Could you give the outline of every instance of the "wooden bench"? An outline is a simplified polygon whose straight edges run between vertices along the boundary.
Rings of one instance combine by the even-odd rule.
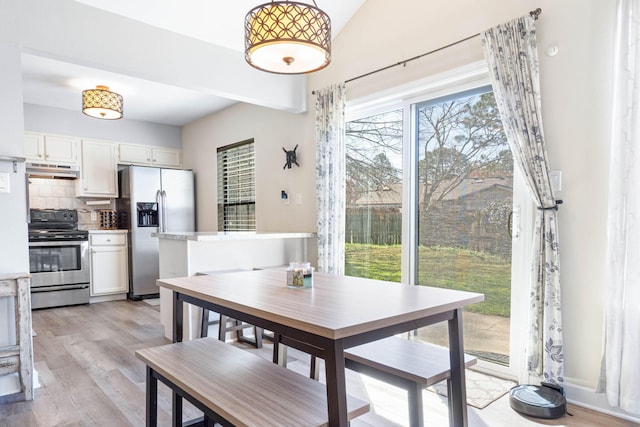
[[[423,413],[422,390],[443,380],[447,380],[447,389],[450,390],[450,368],[449,349],[424,342],[407,340],[399,337],[390,337],[345,350],[345,366],[350,369],[402,388],[408,390],[409,418],[411,426],[424,426]],[[465,366],[469,367],[477,363],[477,358],[465,355]]]
[[[447,390],[450,390],[450,362],[449,349],[425,342],[408,340],[400,337],[393,336],[350,348],[345,350],[345,367],[404,389],[408,391],[409,418],[411,427],[423,426],[424,420],[423,413],[422,390],[443,380],[447,380]],[[286,367],[286,348],[280,346],[290,346],[311,355],[310,372],[310,378],[319,380],[319,368],[315,358],[321,357],[321,351],[314,347],[282,335],[276,335],[274,339],[273,362]],[[478,360],[474,357],[465,354],[465,367],[474,366]],[[449,401],[449,408],[453,407]]]
[[[295,373],[252,354],[213,338],[203,338],[190,341],[139,350],[135,353],[147,366],[147,426],[157,426],[157,380],[162,381],[177,394],[173,417],[173,425],[182,425],[182,406],[181,399],[185,398],[204,413],[204,425],[212,425],[216,422],[226,426],[324,426],[328,424],[326,387],[318,382]],[[349,420],[369,411],[369,404],[349,396],[347,401]]]

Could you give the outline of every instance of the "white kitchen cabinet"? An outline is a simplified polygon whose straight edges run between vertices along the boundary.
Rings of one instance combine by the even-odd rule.
[[[91,297],[96,296],[118,294],[123,294],[127,292],[129,283],[128,276],[128,265],[127,236],[126,232],[101,231],[91,231],[90,236],[91,274]]]
[[[118,197],[117,174],[116,144],[108,141],[89,140],[83,139],[81,145],[81,173],[77,185],[77,196],[84,197]]]
[[[174,149],[160,148],[152,148],[152,166],[163,167],[180,168],[182,164],[181,157],[181,150]]]
[[[51,163],[60,164],[73,164],[77,163],[79,138],[66,136],[45,134],[30,132],[24,132],[24,139],[25,157],[30,161]]]
[[[182,164],[181,160],[182,154],[181,150],[169,148],[162,148],[143,145],[125,144],[120,143],[119,146],[119,156],[118,161],[122,164],[132,164],[150,166],[161,167],[180,168]]]

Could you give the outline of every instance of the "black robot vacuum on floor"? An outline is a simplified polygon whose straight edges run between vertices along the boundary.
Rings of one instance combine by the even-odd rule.
[[[510,404],[511,408],[520,413],[531,417],[549,419],[553,419],[561,417],[567,413],[566,406],[566,401],[562,387],[553,384],[543,383],[539,386],[533,385],[520,385],[513,387],[510,391]]]

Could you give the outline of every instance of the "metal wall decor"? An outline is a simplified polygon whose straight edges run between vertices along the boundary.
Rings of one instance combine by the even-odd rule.
[[[89,116],[101,119],[112,120],[123,118],[123,97],[117,93],[109,91],[109,87],[100,85],[99,85],[94,89],[86,90],[82,92],[82,109],[83,113]]]
[[[284,169],[291,169],[292,165],[293,164],[297,165],[299,168],[300,166],[297,161],[297,156],[296,151],[298,147],[297,143],[293,150],[289,151],[284,148],[283,146],[283,150],[286,154],[286,162],[283,168]]]
[[[264,71],[283,74],[298,74],[307,73],[319,70],[325,67],[330,63],[331,55],[331,21],[327,14],[318,8],[314,0],[313,5],[291,1],[276,1],[258,6],[248,12],[245,18],[245,59],[251,66]]]

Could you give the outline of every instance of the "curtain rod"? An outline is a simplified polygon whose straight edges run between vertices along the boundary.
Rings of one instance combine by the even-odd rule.
[[[406,66],[407,63],[421,58],[432,54],[456,45],[477,37],[481,35],[481,33],[478,33],[433,50],[413,57],[399,62],[394,64],[389,65],[379,69],[345,80],[345,83],[349,83],[354,81],[386,70],[401,65]],[[538,19],[542,12],[542,8],[538,8],[528,13],[536,20]],[[312,95],[316,93],[316,91],[312,91]]]

